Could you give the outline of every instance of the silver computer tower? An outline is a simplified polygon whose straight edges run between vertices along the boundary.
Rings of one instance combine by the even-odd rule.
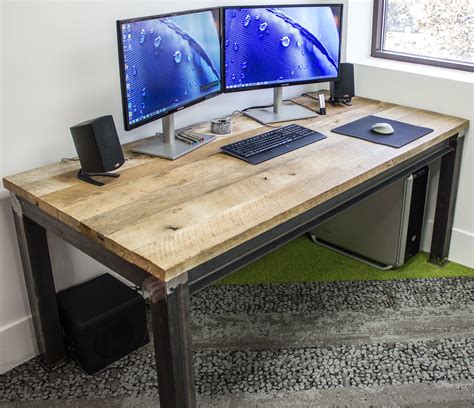
[[[428,167],[424,167],[418,171],[389,185],[380,191],[370,196],[340,213],[316,227],[310,234],[314,242],[363,261],[381,269],[388,269],[401,266],[411,257],[419,252],[421,239],[426,196],[428,176]]]

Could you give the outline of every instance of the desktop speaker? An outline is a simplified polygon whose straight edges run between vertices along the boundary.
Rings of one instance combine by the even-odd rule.
[[[86,121],[70,128],[73,139],[81,166],[78,176],[81,180],[97,185],[102,185],[104,184],[91,178],[91,176],[99,176],[118,177],[118,174],[106,172],[118,169],[125,161],[112,115],[108,115]]]
[[[57,298],[61,322],[65,338],[66,348],[73,359],[77,361],[84,371],[90,374],[96,373],[108,365],[147,343],[149,339],[144,299],[141,295],[110,275],[105,274],[77,286],[62,291],[57,294]]]
[[[354,68],[353,64],[347,63],[341,63],[339,70],[339,79],[336,81],[330,83],[330,97],[329,102],[333,104],[338,103],[342,103],[347,105],[351,105],[351,100],[354,95]]]

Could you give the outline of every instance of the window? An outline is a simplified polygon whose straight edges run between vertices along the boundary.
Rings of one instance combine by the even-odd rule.
[[[470,71],[474,72],[474,0],[374,0],[374,12],[372,42],[372,56],[376,57]]]

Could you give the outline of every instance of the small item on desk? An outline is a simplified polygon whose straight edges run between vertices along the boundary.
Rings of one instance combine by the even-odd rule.
[[[195,140],[200,143],[200,142],[204,141],[204,139],[200,134],[191,132],[192,133],[187,133],[187,136]]]
[[[196,143],[200,143],[202,140],[201,138],[188,133],[185,133],[181,136],[191,141],[192,142]]]
[[[223,118],[212,120],[210,122],[211,132],[215,134],[223,135],[224,134],[229,134],[232,132],[231,119],[230,117],[225,117],[227,118]]]
[[[394,133],[394,129],[391,124],[387,123],[379,122],[381,123],[376,123],[371,126],[371,130],[376,133],[382,135],[390,135]]]
[[[205,135],[198,132],[194,132],[189,130],[184,131],[186,132],[181,132],[180,134],[190,140],[195,141],[199,143],[203,142],[205,139],[204,137]]]
[[[321,93],[319,94],[318,95],[320,109],[316,112],[320,115],[326,115],[326,105],[325,98],[324,94]]]
[[[195,140],[190,139],[184,134],[178,134],[174,137],[179,140],[183,142],[191,145],[197,143]]]

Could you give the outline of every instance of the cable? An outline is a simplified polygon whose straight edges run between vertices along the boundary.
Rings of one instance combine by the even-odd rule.
[[[259,107],[251,107],[241,110],[235,110],[231,115],[232,117],[235,113],[239,113],[244,116],[253,120],[261,125],[271,128],[279,128],[282,126],[275,126],[268,124],[264,124],[260,122],[254,118],[246,114],[245,113],[246,110],[256,108],[261,108]],[[263,106],[266,107],[270,107],[274,105],[270,105],[268,106]]]
[[[76,157],[77,158],[61,158],[61,163],[67,163],[69,161],[77,161],[80,159]]]
[[[303,93],[301,96],[307,97],[314,100],[319,100],[319,99],[313,96],[308,93]]]
[[[61,161],[60,162],[64,164],[70,161],[75,162],[79,161],[79,158],[77,157],[75,158],[61,158]],[[124,161],[128,161],[129,160],[128,158],[124,158]]]
[[[276,125],[264,124],[262,125],[270,128],[277,129],[281,127],[282,126]]]
[[[317,113],[319,112],[301,103],[296,102],[292,100],[288,100],[286,101],[290,101],[295,104],[303,107],[313,112]]]
[[[269,108],[274,106],[274,104],[269,104],[269,105],[251,106],[240,110],[241,113],[248,111],[248,110],[259,109]],[[297,104],[299,104],[290,99],[285,99],[281,101],[284,102],[291,102]]]
[[[245,116],[260,124],[260,125],[275,129],[278,128],[282,127],[277,125],[276,126],[268,124],[263,123],[259,121],[251,116],[247,114],[246,115],[244,111],[240,112]],[[274,105],[269,105],[272,106]]]
[[[314,100],[319,101],[319,96],[322,92],[325,92],[323,91],[319,91],[315,93],[318,95],[318,97],[315,97],[311,95],[308,93],[304,93],[300,96],[304,96],[310,98]]]
[[[273,107],[273,104],[269,104],[271,105],[266,105],[254,106],[248,107],[241,110],[242,113],[249,110],[256,109],[261,109],[266,108]]]

